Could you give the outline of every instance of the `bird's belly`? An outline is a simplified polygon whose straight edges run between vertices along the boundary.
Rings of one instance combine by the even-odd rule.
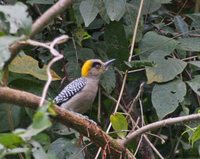
[[[78,93],[77,96],[72,97],[67,103],[64,103],[60,106],[62,107],[71,111],[72,111],[83,114],[88,111],[88,110],[91,106],[96,96],[96,94],[97,90],[95,91],[91,91],[86,94],[82,92]]]

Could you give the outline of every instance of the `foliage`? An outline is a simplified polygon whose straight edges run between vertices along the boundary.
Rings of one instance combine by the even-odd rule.
[[[187,1],[184,5],[182,1],[160,0],[145,0],[137,34],[136,42],[132,59],[128,61],[129,53],[133,31],[141,0],[76,0],[69,9],[64,12],[39,33],[34,36],[35,40],[45,43],[50,41],[62,34],[66,34],[73,38],[62,45],[58,45],[56,49],[64,55],[65,58],[53,65],[51,72],[53,76],[53,81],[48,91],[48,97],[53,99],[65,84],[75,78],[80,77],[80,68],[84,61],[91,58],[98,58],[105,61],[113,58],[117,59],[114,67],[110,68],[107,73],[103,75],[100,84],[102,88],[101,95],[101,106],[102,110],[101,121],[101,127],[105,129],[108,125],[108,120],[111,121],[114,132],[114,137],[125,138],[128,133],[134,126],[128,115],[126,117],[120,113],[112,114],[115,103],[112,99],[118,98],[122,82],[122,77],[125,72],[129,72],[126,84],[126,88],[121,101],[121,105],[125,108],[130,107],[129,103],[136,95],[141,81],[146,81],[143,96],[141,97],[143,109],[142,113],[138,104],[131,110],[135,117],[142,118],[137,114],[143,114],[145,124],[152,123],[161,119],[196,113],[200,103],[199,95],[200,81],[199,71],[200,67],[199,56],[200,46],[199,29],[200,15],[196,13],[194,8],[196,1]],[[11,87],[41,95],[44,85],[44,81],[47,79],[46,72],[47,65],[52,57],[48,50],[40,47],[26,46],[9,64],[9,60],[12,55],[9,48],[13,43],[28,39],[31,33],[32,21],[34,21],[50,7],[55,4],[53,0],[23,0],[23,3],[15,0],[15,4],[10,4],[5,0],[9,5],[0,5],[0,84],[6,84]],[[77,146],[75,138],[73,135],[68,138],[63,135],[54,134],[50,128],[52,124],[49,118],[48,105],[42,109],[38,110],[35,114],[29,110],[18,106],[0,102],[0,158],[5,158],[8,156],[20,158],[17,154],[24,154],[25,158],[32,156],[36,159],[43,158],[61,159],[73,157],[79,154],[79,158],[84,158],[82,153],[83,147]],[[186,157],[200,157],[199,150],[200,129],[198,123],[187,123],[187,127],[177,125],[164,127],[158,131],[152,132],[161,137],[168,136],[164,145],[158,141],[153,143],[165,158]],[[96,100],[93,105],[92,111],[87,114],[96,121],[98,101]],[[98,147],[89,146],[85,155],[93,159]],[[154,141],[156,137],[153,137],[149,140]],[[136,151],[135,147],[130,150]],[[84,143],[89,143],[85,139]],[[181,134],[186,130],[187,133]],[[141,71],[141,67],[145,72]]]

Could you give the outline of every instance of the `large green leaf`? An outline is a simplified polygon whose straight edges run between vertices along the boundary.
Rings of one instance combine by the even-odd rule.
[[[182,38],[178,40],[179,44],[177,47],[179,49],[180,49],[188,51],[200,51],[200,38]]]
[[[187,81],[187,83],[195,93],[199,96],[200,96],[200,75],[197,75],[193,77],[195,78],[189,81]]]
[[[154,107],[159,118],[160,119],[164,118],[167,115],[171,113],[178,107],[179,103],[183,101],[186,94],[186,87],[185,83],[180,80],[176,80],[165,84],[156,84],[153,89],[152,92],[152,103]]]
[[[114,129],[120,138],[125,138],[125,137],[127,133],[126,129],[127,131],[128,129],[128,123],[126,118],[123,114],[119,113],[116,113],[110,116],[110,120],[112,124],[113,129]]]
[[[178,43],[178,42],[172,39],[168,38],[164,36],[158,35],[157,33],[153,32],[148,32],[143,38],[141,41],[140,46],[141,50],[142,48],[142,53],[140,54],[140,58],[144,60],[147,60],[149,56],[153,53],[153,54],[158,50],[161,57],[161,58],[166,56],[173,52],[173,51]]]
[[[70,140],[65,138],[59,138],[56,140],[49,146],[48,151],[48,155],[50,156],[52,155],[59,159],[84,159],[83,153],[79,153],[82,151],[82,148],[77,145],[79,144],[76,144],[75,140],[71,140],[70,138]]]
[[[146,73],[148,81],[148,83],[157,82],[165,82],[169,81],[173,79],[179,74],[183,71],[187,64],[187,63],[181,60],[172,58],[164,59],[166,58],[162,55],[166,55],[164,54],[166,53],[160,50],[156,50],[158,51],[154,51],[149,57],[149,61],[153,61],[154,63],[155,64],[151,67],[146,67]]]
[[[149,58],[148,57],[153,51],[158,50],[162,50],[165,56],[168,55],[173,52],[173,51],[176,47],[178,44],[179,43],[175,40],[171,38],[169,38],[165,36],[160,35],[155,32],[149,31],[151,32],[146,33],[140,43],[140,47],[142,50],[142,54],[141,52],[140,58],[145,59]]]
[[[97,15],[99,11],[98,7],[97,6],[97,2],[96,4],[95,0],[85,0],[81,2],[80,7],[80,12],[82,16],[86,27],[88,27],[90,23],[94,20]]]
[[[119,21],[121,19],[125,12],[126,0],[104,0],[105,7],[108,15],[110,17],[111,21],[115,21],[113,20]]]
[[[1,70],[7,60],[10,58],[11,54],[9,48],[10,45],[16,41],[19,40],[19,37],[9,36],[4,36],[0,37],[0,68]]]
[[[128,59],[128,54],[129,50],[128,49],[128,45],[125,33],[124,28],[122,24],[123,23],[117,22],[112,22],[106,26],[105,36],[105,40],[107,48],[108,48],[107,52],[108,52],[107,54],[110,59],[113,58],[117,59],[116,63],[120,64],[119,65],[123,63],[121,62]]]
[[[9,66],[9,71],[22,74],[29,74],[41,80],[47,80],[47,75],[46,71],[47,67],[45,64],[43,68],[39,68],[38,65],[38,61],[34,59],[30,56],[24,55],[20,56],[20,55],[13,60]],[[53,81],[62,79],[52,70],[51,71],[51,72],[53,79],[52,79]]]
[[[6,5],[8,6],[1,5],[0,8],[0,12],[2,12],[5,16],[6,20],[9,21],[10,25],[10,33],[13,34],[19,33],[22,34],[29,34],[31,32],[32,20],[30,16],[28,15],[27,10],[28,10],[27,6],[20,2],[17,2],[16,4],[12,6],[13,5]]]

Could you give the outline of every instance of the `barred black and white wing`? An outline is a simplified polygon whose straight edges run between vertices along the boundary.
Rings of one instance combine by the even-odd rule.
[[[57,105],[60,105],[66,102],[75,95],[79,92],[85,87],[86,83],[86,79],[81,77],[82,78],[79,78],[75,80],[70,83],[62,90],[58,96],[56,96],[54,100]]]

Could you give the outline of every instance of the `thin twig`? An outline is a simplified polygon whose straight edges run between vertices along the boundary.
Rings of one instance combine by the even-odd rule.
[[[158,155],[160,159],[164,159],[164,158],[160,153],[151,142],[146,135],[143,135],[145,139],[150,146],[157,155]]]
[[[63,35],[59,37],[58,37],[53,40],[53,42],[49,43],[43,43],[39,42],[29,39],[26,41],[21,42],[22,44],[25,43],[29,44],[33,46],[39,46],[49,49],[50,52],[54,57],[48,64],[46,69],[48,78],[43,90],[42,96],[39,106],[42,106],[44,103],[48,89],[50,84],[52,80],[51,70],[51,66],[57,61],[63,58],[63,55],[58,52],[54,47],[57,43],[58,44],[65,42],[69,39],[69,36],[67,35]]]
[[[131,47],[128,60],[130,63],[131,59],[132,59],[134,46],[137,33],[137,29],[138,29],[139,22],[141,15],[143,5],[144,1],[145,0],[141,0],[140,5],[138,12],[138,13],[134,29],[133,34],[132,40]],[[126,81],[128,74],[128,70],[126,70],[125,73],[122,84],[120,92],[117,103],[115,108],[114,113],[117,112],[122,96],[125,86]],[[100,147],[95,157],[95,159],[97,159],[101,151],[101,149]],[[111,127],[111,123],[110,123],[106,131],[107,134],[109,132]]]
[[[139,91],[138,92],[135,98],[134,98],[132,103],[128,111],[128,114],[130,114],[136,104],[136,103],[139,99],[141,95],[142,95],[144,90],[143,89],[145,82],[142,82],[140,85]]]
[[[47,66],[47,70],[45,71],[47,71],[48,79],[43,90],[42,97],[40,103],[39,107],[40,105],[41,107],[44,103],[48,89],[50,84],[52,80],[51,70],[50,70],[52,65],[57,61],[63,58],[63,55],[61,54],[55,49],[54,48],[55,45],[60,42],[64,42],[69,39],[69,36],[65,35],[63,35],[55,39],[54,40],[50,45],[50,51],[51,53],[54,57],[49,63]]]

